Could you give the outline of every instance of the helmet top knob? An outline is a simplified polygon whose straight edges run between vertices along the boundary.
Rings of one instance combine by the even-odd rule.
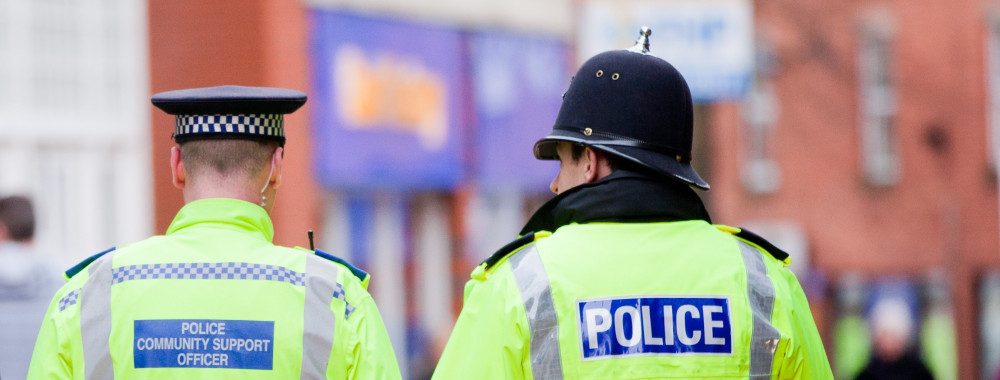
[[[643,54],[649,54],[649,37],[651,34],[651,29],[645,26],[641,27],[639,32],[639,36],[636,41],[634,46],[626,50],[630,51]]]

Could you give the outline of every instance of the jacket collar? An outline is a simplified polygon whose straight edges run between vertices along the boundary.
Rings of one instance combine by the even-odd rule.
[[[692,220],[703,220],[710,223],[710,217],[701,200],[694,190],[677,180],[666,180],[636,172],[618,170],[595,183],[583,184],[558,195],[541,206],[529,220],[520,233],[522,235],[532,232],[543,231],[553,231],[566,224],[600,222],[641,223]]]
[[[165,234],[169,235],[187,228],[198,226],[211,225],[217,228],[224,228],[258,235],[266,241],[271,242],[273,238],[273,225],[266,211],[259,206],[246,201],[228,198],[210,198],[193,201],[182,207],[168,228]]]

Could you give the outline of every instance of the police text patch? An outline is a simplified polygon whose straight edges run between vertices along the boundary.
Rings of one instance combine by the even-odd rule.
[[[625,356],[678,355],[732,355],[732,328],[728,298],[698,297],[613,298],[582,300],[578,301],[578,321],[580,329],[580,341],[584,360]]]
[[[274,321],[214,320],[135,320],[134,325],[134,341],[133,352],[135,368],[161,368],[165,367],[186,368],[223,368],[272,370],[274,346]]]

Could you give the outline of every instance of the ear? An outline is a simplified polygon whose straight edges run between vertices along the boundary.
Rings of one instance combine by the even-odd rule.
[[[279,187],[282,181],[283,154],[283,147],[278,147],[275,151],[272,156],[272,165],[273,165],[275,174],[271,181],[271,185],[275,190]]]
[[[179,147],[175,146],[171,148],[170,166],[171,165],[172,182],[175,187],[179,189],[184,189],[186,182],[186,174],[184,165]]]
[[[589,147],[585,148],[584,156],[588,161],[584,163],[585,175],[585,182],[590,183],[594,182],[599,179],[599,163],[598,158],[599,154],[593,149]]]

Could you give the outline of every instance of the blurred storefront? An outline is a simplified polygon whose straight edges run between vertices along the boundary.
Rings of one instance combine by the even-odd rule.
[[[555,38],[470,30],[320,8],[309,10],[312,27],[311,53],[314,172],[326,199],[323,225],[340,226],[321,235],[320,245],[340,247],[349,260],[375,272],[372,288],[406,373],[415,378],[427,377],[439,351],[450,333],[458,287],[473,264],[485,253],[467,249],[467,242],[452,235],[456,232],[472,241],[513,238],[523,217],[521,199],[543,192],[554,168],[535,161],[529,156],[535,130],[554,119],[560,93],[565,86],[567,46]],[[497,215],[481,208],[491,206],[514,209]],[[466,223],[483,226],[493,222],[496,228],[472,229]],[[508,231],[506,235],[494,236],[496,231]],[[453,269],[452,262],[466,263]]]

